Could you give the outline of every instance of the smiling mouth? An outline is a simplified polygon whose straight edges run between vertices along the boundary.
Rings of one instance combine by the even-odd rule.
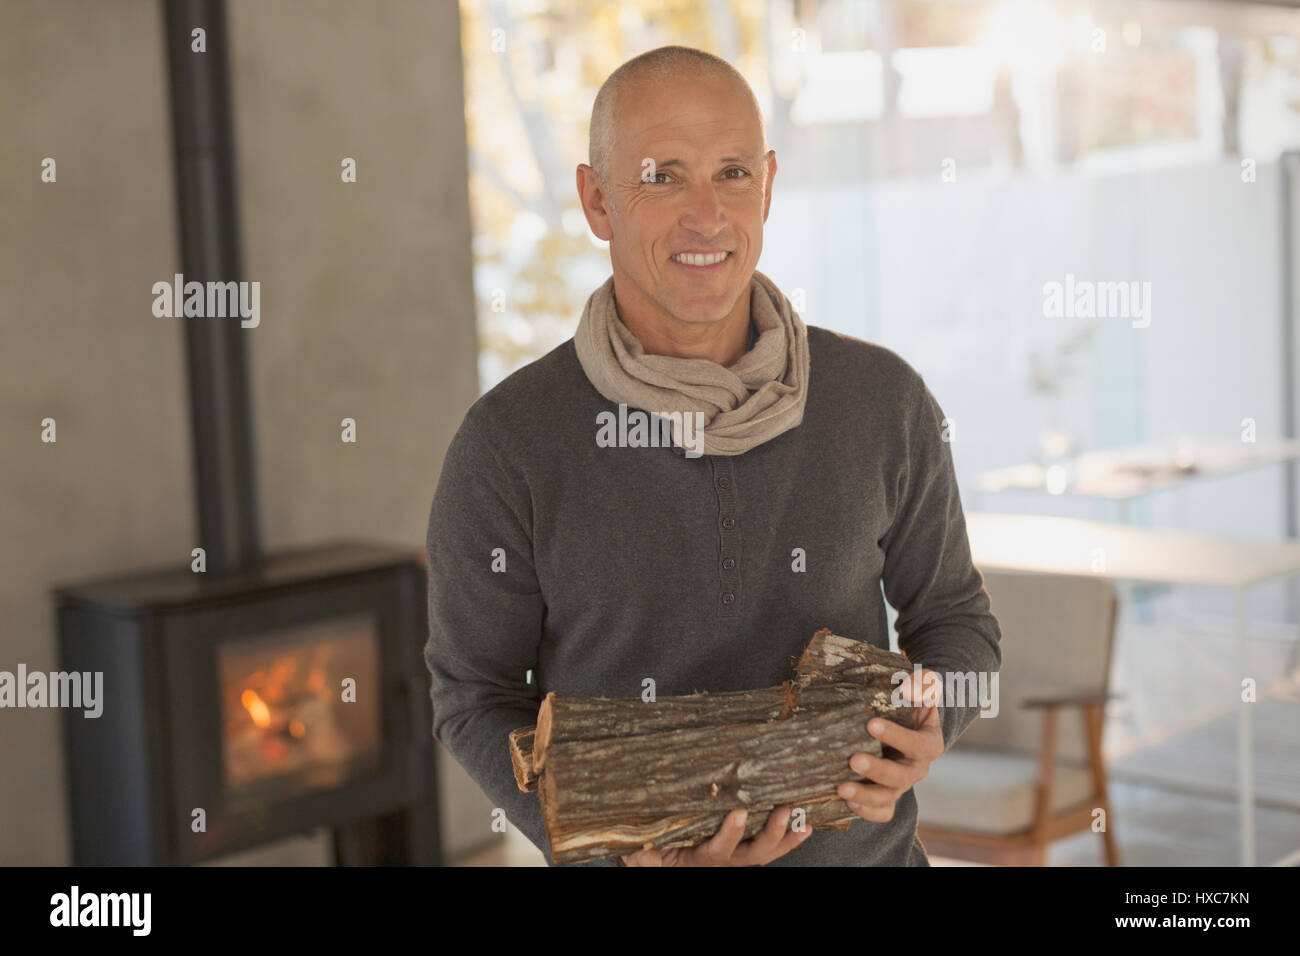
[[[672,261],[692,268],[701,269],[713,268],[722,264],[732,256],[732,252],[726,251],[717,253],[701,254],[683,253],[672,256]]]

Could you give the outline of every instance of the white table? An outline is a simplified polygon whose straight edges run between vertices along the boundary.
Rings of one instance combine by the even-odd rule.
[[[1025,490],[1125,501],[1153,491],[1174,487],[1197,478],[1219,476],[1288,461],[1300,459],[1300,440],[1273,440],[1251,443],[1210,438],[1181,437],[1167,442],[1156,442],[1090,451],[1050,467],[1037,463],[1027,463],[983,473],[976,478],[976,488],[982,492]]]
[[[1300,543],[1246,541],[1199,534],[1150,529],[1065,518],[968,512],[966,518],[974,565],[981,569],[1066,574],[1098,575],[1117,581],[1169,584],[1191,584],[1230,588],[1235,592],[1235,639],[1239,673],[1249,675],[1246,629],[1246,594],[1249,588],[1268,581],[1300,573]],[[1256,864],[1253,722],[1252,704],[1241,702],[1238,706],[1238,794],[1241,865],[1252,866]],[[1300,859],[1299,849],[1274,865],[1288,865]],[[1096,570],[1098,555],[1104,559],[1104,570]]]

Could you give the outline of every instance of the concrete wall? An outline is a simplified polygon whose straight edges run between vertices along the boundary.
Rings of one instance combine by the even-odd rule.
[[[261,282],[261,325],[249,334],[264,545],[275,550],[349,535],[420,547],[444,449],[478,390],[458,11],[455,3],[235,2],[229,8],[246,278]],[[135,1],[9,0],[0,8],[0,203],[7,225],[0,233],[0,461],[0,670],[57,668],[50,585],[112,572],[185,561],[196,536],[180,324],[151,315],[151,285],[177,271],[170,137],[159,6]],[[62,864],[70,861],[57,711],[0,710],[0,864]],[[491,838],[487,800],[444,752],[444,835],[454,853]],[[257,863],[324,861],[324,834],[255,855]],[[345,185],[338,176],[344,155],[358,160],[358,183]],[[346,416],[358,421],[358,444],[341,443],[339,421]],[[57,419],[57,444],[40,442],[40,421]],[[57,183],[40,182],[41,160],[57,160]]]

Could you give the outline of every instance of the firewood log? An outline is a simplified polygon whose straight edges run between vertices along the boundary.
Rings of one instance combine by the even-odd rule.
[[[537,789],[553,859],[558,863],[604,858],[641,849],[696,845],[712,837],[731,810],[747,807],[746,839],[758,833],[776,806],[800,808],[806,827],[846,829],[857,817],[834,791],[839,782],[865,780],[847,765],[854,753],[882,754],[881,743],[866,731],[867,720],[878,715],[911,728],[915,712],[909,706],[894,707],[895,674],[912,670],[906,657],[821,630],[795,664],[793,679],[779,686],[747,691],[665,697],[656,700],[563,698],[550,692],[542,703],[536,728],[520,728],[510,735],[512,760],[520,789]],[[535,781],[528,776],[530,742]]]

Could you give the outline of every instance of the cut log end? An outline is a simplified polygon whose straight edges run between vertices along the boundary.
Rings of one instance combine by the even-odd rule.
[[[545,767],[546,753],[551,741],[554,723],[553,708],[553,700],[556,696],[553,691],[548,692],[539,709],[533,744],[532,761],[534,773],[540,774]]]
[[[531,792],[536,790],[538,775],[533,771],[532,760],[533,741],[535,730],[533,724],[525,727],[518,728],[509,734],[508,743],[514,774],[518,788],[524,792]]]

